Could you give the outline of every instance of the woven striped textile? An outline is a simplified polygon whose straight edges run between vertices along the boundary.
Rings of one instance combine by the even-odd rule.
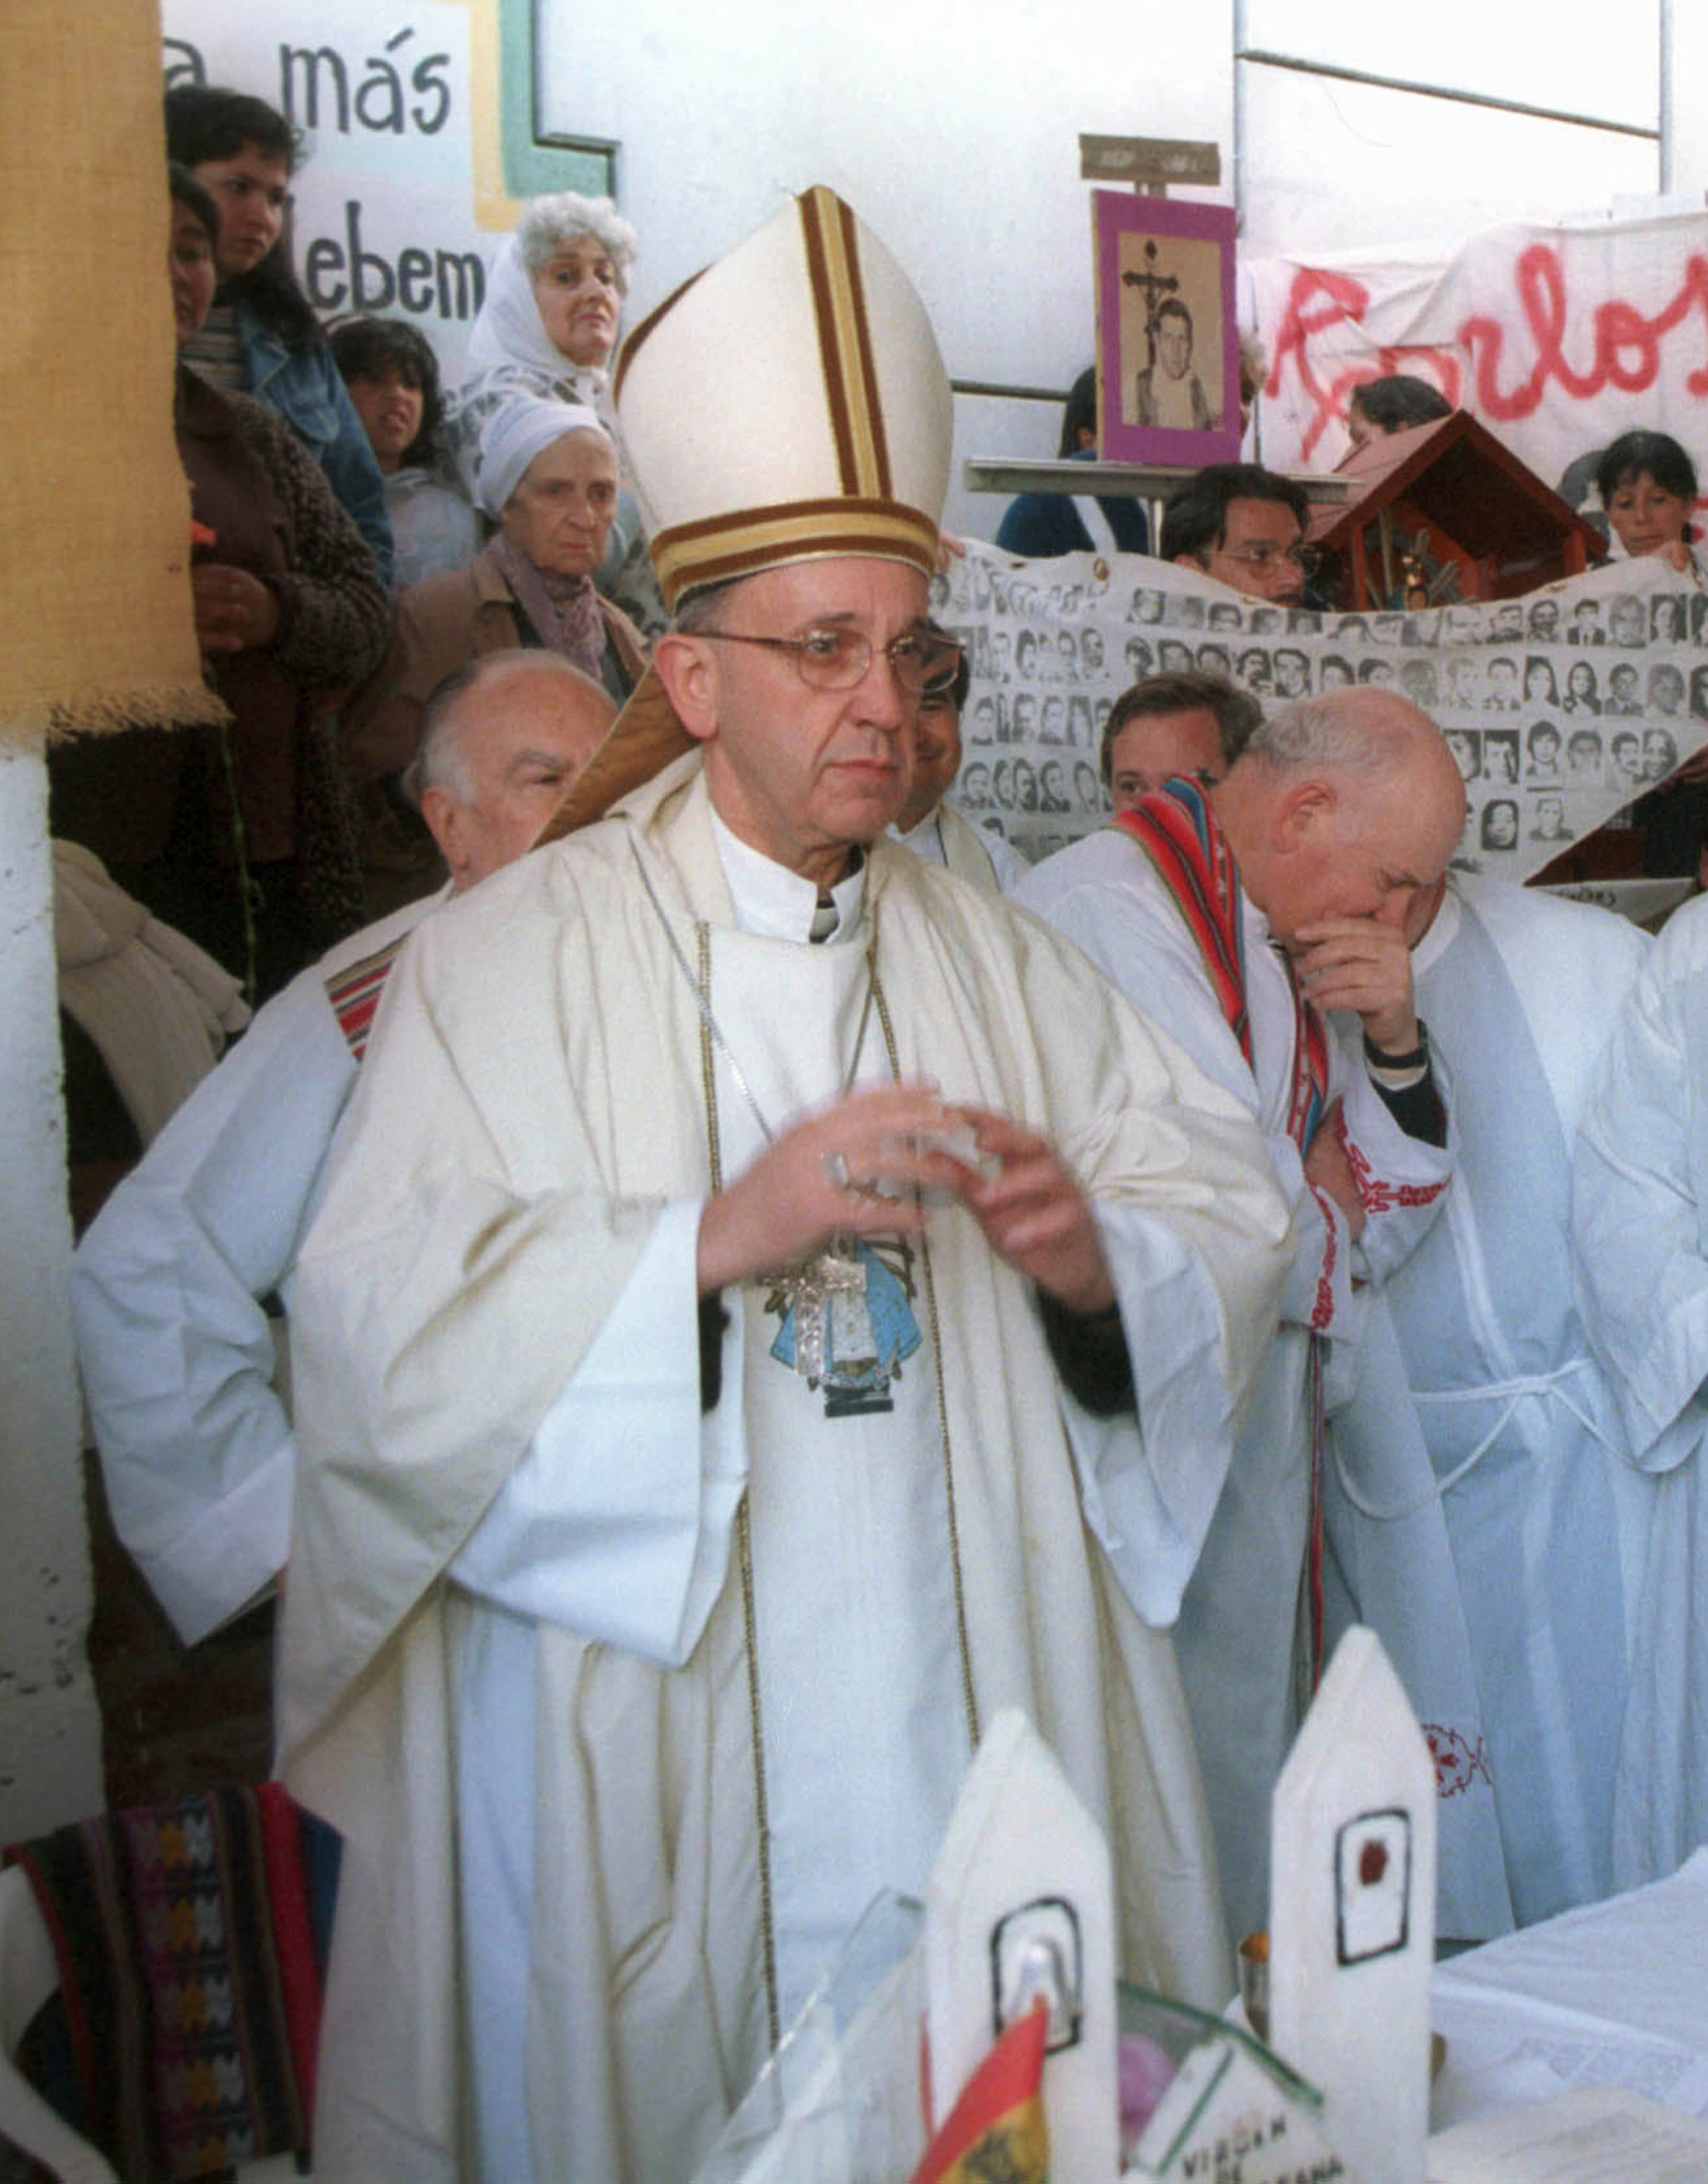
[[[309,2139],[323,1976],[305,1847],[306,1821],[279,1783],[259,1787],[199,1794],[178,1805],[105,1814],[10,1848],[5,1858],[24,1867],[54,1943],[79,2110],[68,2119],[100,2148],[127,2184],[216,2176],[237,2163],[306,2147]]]

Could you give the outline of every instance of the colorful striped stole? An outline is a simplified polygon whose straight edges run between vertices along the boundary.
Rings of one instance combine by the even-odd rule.
[[[1333,1313],[1332,1272],[1337,1233],[1324,1203],[1328,1257],[1319,1276],[1307,1359],[1307,1398],[1310,1408],[1312,1462],[1310,1476],[1307,1550],[1305,1578],[1310,1622],[1309,1693],[1313,1695],[1322,1677],[1325,1621],[1322,1474],[1326,1442],[1326,1416],[1323,1385],[1325,1361],[1323,1332]],[[1288,1132],[1303,1157],[1326,1113],[1328,1093],[1327,1033],[1323,1016],[1304,998],[1291,959],[1282,954],[1295,1011],[1292,1093],[1289,1101]],[[1322,1203],[1323,1193],[1307,1179],[1308,1186]]]
[[[1180,911],[1197,946],[1217,1001],[1248,1066],[1252,1053],[1247,998],[1241,884],[1235,855],[1201,788],[1183,777],[1175,777],[1110,822],[1143,850]]]
[[[1111,821],[1143,850],[1179,910],[1195,942],[1219,1006],[1248,1066],[1252,1065],[1240,877],[1235,855],[1202,789],[1184,777],[1177,776]],[[1323,1119],[1328,1096],[1328,1049],[1324,1021],[1302,994],[1289,960],[1282,956],[1296,1017],[1287,1128],[1302,1155]]]
[[[1112,821],[1142,849],[1179,910],[1199,950],[1211,988],[1248,1066],[1252,1065],[1239,870],[1235,855],[1201,788],[1178,776]],[[1305,1582],[1310,1612],[1310,1689],[1320,1680],[1323,1648],[1323,1541],[1321,1471],[1325,1437],[1320,1330],[1332,1315],[1332,1293],[1326,1268],[1320,1283],[1306,1366],[1312,1448]],[[1304,996],[1291,961],[1280,953],[1295,1013],[1287,1131],[1303,1157],[1327,1112],[1329,1077],[1327,1032],[1323,1018]],[[1331,1250],[1336,1234],[1331,1220],[1328,1229]]]
[[[385,984],[408,935],[407,931],[379,950],[336,973],[326,976],[325,983],[328,998],[355,1060],[361,1061]]]
[[[1295,1033],[1293,1051],[1293,1082],[1288,1115],[1288,1133],[1303,1156],[1321,1124],[1328,1104],[1328,1055],[1326,1025],[1320,1013],[1303,995],[1291,959],[1282,953],[1295,1013]]]

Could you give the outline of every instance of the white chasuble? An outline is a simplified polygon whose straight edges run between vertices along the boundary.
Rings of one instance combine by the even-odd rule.
[[[744,1285],[739,1298],[747,1431],[756,1640],[782,2023],[791,2021],[862,1909],[883,1886],[920,1894],[971,1749],[958,1647],[944,1452],[920,1256],[881,1252],[903,1270],[919,1340],[880,1400],[893,1407],[827,1415],[834,1399],[773,1354],[781,1320],[765,1308],[766,1285]],[[862,923],[851,937],[812,947],[724,930],[711,949],[711,1006],[748,1087],[772,1127],[833,1101],[853,1067],[857,1085],[887,1081],[890,1073],[877,1013],[867,1009],[869,935]],[[721,1053],[717,1071],[719,1130],[725,1177],[741,1171],[765,1150],[756,1121]]]
[[[1288,1226],[1253,1129],[1232,1102],[1030,919],[881,840],[839,897],[846,933],[812,948],[765,905],[779,887],[723,855],[697,758],[672,766],[607,822],[530,857],[425,927],[395,971],[299,1286],[301,1473],[280,1699],[288,1780],[347,1836],[317,2114],[317,2174],[368,2183],[485,2173],[633,2183],[687,2174],[766,2055],[762,1862],[766,1852],[785,2014],[876,1887],[921,1885],[969,1750],[938,1389],[948,1423],[971,1680],[980,1711],[1023,1706],[1113,1842],[1124,1972],[1207,2003],[1225,1997],[1229,1962],[1190,1732],[1166,1635],[1238,1409],[1269,1341]],[[1117,1282],[1138,1412],[1093,1419],[1058,1383],[1030,1284],[995,1258],[965,1208],[930,1209],[936,1336],[915,1258],[899,1380],[836,1405],[772,1353],[782,1330],[758,1288],[727,1293],[719,1401],[701,1413],[694,1247],[710,1176],[698,987],[702,927],[718,1028],[773,1131],[841,1091],[890,1073],[881,1021],[858,1032],[871,923],[899,1074],[1048,1132],[1091,1195]],[[724,1173],[750,1161],[761,1133],[724,1053],[712,1069]],[[486,2128],[507,2090],[517,2153]],[[751,1523],[751,1651],[738,1511]]]

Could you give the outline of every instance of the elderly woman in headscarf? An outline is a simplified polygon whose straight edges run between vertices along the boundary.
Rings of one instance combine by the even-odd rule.
[[[347,710],[341,751],[361,807],[364,878],[371,916],[431,890],[437,880],[437,854],[418,816],[402,797],[401,776],[415,754],[419,716],[440,681],[480,654],[518,646],[549,647],[601,681],[620,705],[646,669],[645,641],[628,617],[594,589],[591,576],[605,549],[618,498],[618,463],[611,437],[591,408],[518,392],[489,414],[480,445],[478,505],[499,528],[467,569],[432,578],[400,594],[393,641],[380,669]]]
[[[521,392],[553,398],[591,409],[609,424],[605,369],[616,340],[619,315],[638,246],[634,229],[616,213],[611,201],[565,193],[533,200],[499,252],[465,354],[462,385],[451,407],[449,438],[471,498],[478,501],[484,426],[500,403]]]
[[[447,440],[471,500],[480,504],[479,472],[485,427],[495,408],[521,391],[591,408],[615,434],[606,373],[638,244],[634,230],[607,198],[591,199],[568,192],[533,200],[499,253],[466,350],[462,383],[447,418]],[[640,513],[631,495],[623,490],[595,582],[649,629],[661,628],[667,619],[647,556]]]

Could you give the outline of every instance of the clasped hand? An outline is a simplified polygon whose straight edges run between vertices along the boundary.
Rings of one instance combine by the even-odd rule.
[[[224,564],[205,563],[192,569],[192,589],[197,640],[202,652],[235,652],[267,645],[278,629],[279,606],[270,589],[247,570]]]
[[[1329,1105],[1301,1160],[1307,1180],[1331,1199],[1342,1212],[1354,1241],[1361,1236],[1368,1216],[1344,1140],[1342,1102],[1337,1099]]]
[[[1293,965],[1306,996],[1320,1012],[1348,1011],[1359,1015],[1371,1043],[1383,1053],[1405,1054],[1417,1047],[1419,1034],[1414,1006],[1410,951],[1402,929],[1370,918],[1321,920],[1298,928]]]
[[[1090,1202],[1047,1139],[991,1111],[946,1102],[931,1083],[912,1083],[854,1092],[786,1130],[753,1163],[708,1202],[700,1227],[698,1269],[702,1295],[809,1257],[836,1237],[910,1236],[923,1232],[926,1217],[919,1193],[942,1193],[968,1208],[997,1255],[1076,1311],[1094,1312],[1114,1303],[1114,1287]]]

